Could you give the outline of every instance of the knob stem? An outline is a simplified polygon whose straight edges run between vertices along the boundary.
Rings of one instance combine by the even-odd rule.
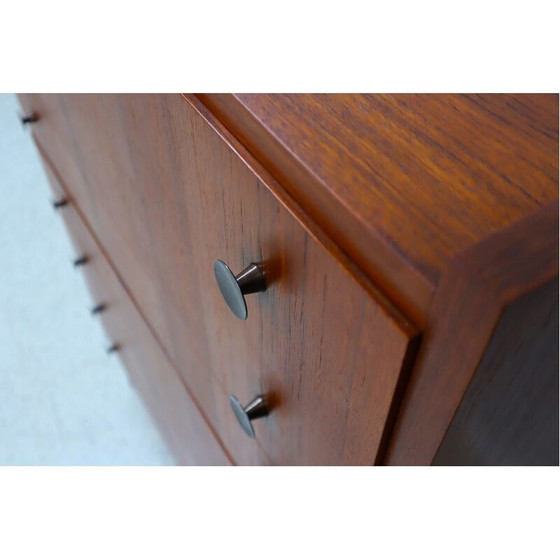
[[[245,412],[250,420],[268,416],[269,412],[268,401],[267,403],[266,397],[261,395],[256,397],[256,398],[244,407]]]
[[[264,273],[257,263],[252,263],[238,274],[235,278],[240,288],[243,295],[261,292],[266,290],[266,283]]]

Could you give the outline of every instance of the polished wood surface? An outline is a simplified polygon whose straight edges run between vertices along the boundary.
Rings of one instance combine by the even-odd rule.
[[[106,308],[98,316],[102,322],[108,337],[108,344],[118,344],[116,355],[121,359],[131,381],[150,411],[163,436],[180,464],[185,465],[231,465],[231,458],[218,442],[178,376],[164,354],[109,265],[103,252],[83,223],[74,204],[71,202],[59,211],[70,234],[77,256],[87,256],[88,262],[81,267],[92,296],[92,305],[103,304]],[[56,196],[68,196],[54,170],[43,159],[44,167]]]
[[[33,96],[32,101],[43,117],[33,134],[39,150],[56,165],[66,166],[71,160],[71,168],[62,167],[61,175],[72,178],[67,187],[74,205],[91,231],[96,234],[130,296],[153,331],[155,337],[192,392],[198,405],[217,430],[224,424],[228,449],[233,450],[232,459],[236,464],[251,465],[266,463],[258,446],[239,430],[229,409],[228,396],[209,367],[210,352],[203,320],[205,316],[196,274],[192,274],[194,240],[190,234],[185,207],[187,203],[182,191],[188,175],[178,173],[175,163],[185,157],[191,165],[196,163],[195,152],[174,144],[175,137],[181,138],[181,127],[188,122],[180,110],[173,114],[161,96],[85,96],[79,95],[57,96]],[[178,124],[170,130],[175,136],[168,137],[162,124],[175,120]],[[179,95],[168,98],[176,101],[175,109],[183,109],[188,105]],[[78,144],[71,141],[78,135],[82,137]],[[205,289],[214,289],[214,279]]]
[[[258,179],[222,140],[200,120],[200,127],[191,141],[200,154],[197,169],[186,170],[193,186],[187,189],[189,207],[198,221],[194,231],[207,230],[193,249],[193,255],[200,264],[200,287],[213,283],[212,262],[218,256],[238,272],[252,261],[263,262],[267,269],[270,286],[265,293],[248,297],[249,319],[242,324],[231,314],[217,290],[200,289],[200,298],[204,302],[205,318],[215,371],[220,372],[227,391],[247,401],[260,392],[272,393],[276,410],[265,420],[254,423],[258,442],[273,464],[373,464],[378,455],[396,385],[403,370],[415,331],[406,320],[376,300],[376,292],[365,282],[354,278],[304,226],[278,202],[266,186],[267,177],[264,171]],[[221,133],[220,125],[212,115],[198,108],[206,119]],[[205,218],[215,212],[213,226],[208,230]],[[189,118],[198,127],[200,117],[193,111]]]
[[[58,152],[72,151],[79,168],[88,171],[68,187],[76,205],[90,222],[132,296],[231,455],[237,464],[373,464],[379,460],[396,410],[399,384],[408,372],[416,346],[416,329],[353,267],[319,229],[311,231],[293,200],[276,198],[267,183],[272,180],[260,167],[258,177],[181,96],[60,96],[55,104],[47,97],[37,101],[40,111],[75,128],[72,138],[87,128],[77,148],[68,143],[53,150],[37,129],[37,144],[54,160],[66,161]],[[241,322],[231,315],[215,285],[212,265],[215,258],[222,258],[237,272],[252,261],[265,262],[270,285],[266,292],[249,298],[249,320]],[[255,422],[257,442],[249,441],[235,421],[227,398],[230,393],[247,402],[263,391],[271,396],[274,410],[268,418]]]
[[[497,423],[475,453],[473,441],[461,437],[493,408],[501,419],[512,413],[511,399],[520,415],[529,414],[543,397],[530,363],[535,354],[530,325],[540,323],[523,302],[558,279],[558,95],[361,95],[35,96],[21,96],[23,108],[37,110],[42,118],[32,126],[39,151],[61,171],[78,214],[97,239],[130,298],[195,401],[209,428],[234,464],[428,464],[438,462],[466,461],[479,452],[507,464],[523,464],[529,428],[516,415]],[[249,320],[241,323],[227,308],[215,285],[211,265],[216,257],[225,260],[236,273],[253,261],[264,263],[271,286],[265,293],[248,296]],[[234,420],[227,399],[233,392],[244,404],[261,392],[271,395],[273,414],[254,423],[258,440],[249,440]],[[526,350],[495,371],[481,368],[507,347],[508,336]],[[535,399],[511,398],[503,387],[520,387]],[[499,433],[510,443],[489,451]]]
[[[407,388],[386,460],[387,464],[430,464],[433,459],[490,343],[492,336],[508,306],[546,283],[558,280],[558,203],[553,203],[544,207],[524,220],[509,227],[474,246],[456,258],[440,287],[429,323],[430,327],[424,334],[422,350],[419,354]],[[510,326],[510,334],[516,331],[524,333],[524,324],[513,322]],[[524,361],[517,366],[530,371],[533,365]],[[513,379],[516,369],[509,372]]]
[[[204,95],[200,97],[297,200],[407,315],[423,327],[428,316],[434,294],[452,256],[557,198],[558,168],[558,95]]]
[[[439,465],[559,465],[559,435],[558,322],[558,281],[555,279],[508,306],[502,315],[483,358],[435,457],[434,464]]]
[[[203,95],[200,99],[213,110],[246,148],[262,160],[307,210],[410,317],[423,327],[423,344],[405,397],[386,463],[391,464],[430,464],[483,355],[506,304],[557,275],[558,185],[558,96],[291,96]],[[388,240],[394,255],[388,255],[382,243]],[[394,263],[402,256],[410,270]],[[419,272],[424,280],[419,283],[415,277]]]

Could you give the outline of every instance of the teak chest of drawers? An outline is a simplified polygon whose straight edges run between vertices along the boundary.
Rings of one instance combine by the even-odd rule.
[[[181,464],[296,465],[453,464],[558,464],[558,95],[20,95],[20,99],[52,187],[106,329],[131,377]],[[234,280],[227,266],[236,274],[252,264],[251,272]],[[221,274],[223,296],[216,282],[215,266]]]

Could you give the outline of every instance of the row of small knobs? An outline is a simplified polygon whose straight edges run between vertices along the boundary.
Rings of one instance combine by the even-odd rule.
[[[262,268],[257,263],[252,263],[238,275],[234,275],[226,264],[218,260],[213,267],[219,287],[226,302],[234,314],[242,320],[246,319],[248,314],[244,296],[253,293],[261,292],[266,290],[266,282]],[[231,394],[230,403],[233,411],[242,428],[249,437],[254,438],[255,434],[252,425],[252,420],[267,416],[270,411],[266,395],[259,395],[246,406],[242,406],[236,397]],[[39,115],[35,110],[19,115],[23,126],[39,121]],[[73,263],[74,267],[81,267],[89,262],[89,258],[84,255],[75,259]],[[53,202],[53,207],[57,210],[68,205],[68,199],[64,197]],[[102,303],[93,307],[91,312],[94,316],[106,311],[106,305]],[[120,344],[113,344],[105,350],[109,355],[120,350]]]
[[[72,264],[76,268],[82,267],[89,263],[90,259],[87,255],[81,255],[74,260]],[[107,309],[107,304],[101,303],[96,305],[90,310],[92,315],[98,315]],[[57,210],[68,205],[69,201],[64,197],[52,202],[53,207]],[[105,349],[107,354],[112,354],[120,350],[120,344],[114,343]],[[29,117],[32,114],[22,115],[22,122],[25,118],[32,119],[35,117]],[[27,120],[27,122],[34,122],[34,120]]]
[[[39,119],[39,115],[35,110],[20,114],[20,120],[23,126],[37,122]],[[68,205],[69,201],[65,196],[52,202],[53,207],[57,210]],[[76,267],[80,267],[88,263],[90,259],[86,256],[80,256],[73,261],[73,265]],[[91,309],[91,314],[96,315],[106,310],[106,304],[98,304]],[[107,354],[111,354],[116,352],[120,349],[120,345],[115,343],[110,345],[106,350]]]

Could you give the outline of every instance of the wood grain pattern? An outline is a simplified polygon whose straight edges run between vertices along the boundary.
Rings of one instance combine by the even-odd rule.
[[[429,464],[484,352],[504,306],[558,273],[557,245],[558,147],[558,96],[300,96],[211,96],[200,96],[224,121],[233,133],[275,173],[309,213],[326,222],[329,232],[411,317],[424,327],[423,349],[419,357],[387,462],[394,464]],[[401,269],[377,246],[374,238],[384,223],[383,240],[390,229],[396,255],[402,255],[409,244],[414,272]],[[431,282],[436,295],[434,304],[414,290],[423,285],[412,277],[419,271]],[[540,213],[521,228],[515,224],[536,211]],[[414,260],[439,264],[433,268],[414,265]],[[360,226],[371,230],[372,242]]]
[[[69,186],[76,205],[85,214],[147,320],[237,464],[372,464],[378,460],[394,408],[395,389],[410,362],[416,330],[365,278],[352,275],[333,245],[308,231],[303,215],[294,216],[280,200],[271,195],[264,170],[258,178],[181,96],[61,96],[51,110],[65,112],[64,120],[77,131],[87,128],[77,147],[67,144],[62,149],[71,151],[79,169],[85,170],[78,184]],[[229,313],[214,283],[212,263],[219,256],[237,270],[254,260],[266,262],[272,283],[268,291],[249,300],[250,319],[242,324]],[[232,393],[245,402],[261,392],[271,393],[276,408],[269,418],[256,422],[257,442],[249,441],[234,420],[227,398]],[[44,142],[38,130],[37,141],[51,158],[59,157]]]
[[[430,464],[436,453],[487,348],[500,319],[508,305],[546,283],[558,280],[558,204],[554,203],[541,209],[524,220],[491,236],[457,257],[440,287],[429,322],[430,328],[424,332],[423,344],[407,387],[386,459],[387,464]],[[522,333],[524,325],[512,326]],[[530,368],[531,364],[523,364],[519,367]]]
[[[439,460],[468,456],[474,445],[459,438],[479,410],[509,410],[498,393],[503,383],[520,384],[531,394],[540,393],[529,364],[535,344],[524,337],[531,327],[515,324],[527,311],[524,300],[558,277],[558,95],[304,95],[203,95],[181,96],[22,96],[23,108],[38,110],[42,118],[33,127],[37,145],[63,171],[78,211],[92,232],[97,232],[124,285],[236,464],[430,464],[448,432]],[[265,261],[272,284],[267,292],[249,297],[249,321],[240,324],[228,311],[214,285],[211,266],[215,257],[225,259],[236,272],[252,261]],[[257,393],[270,391],[276,408],[269,418],[256,421],[257,441],[249,441],[233,421],[226,399],[230,392],[247,402]],[[484,383],[475,373],[492,361],[500,328],[527,350]],[[523,428],[514,422],[507,449],[500,450],[495,460],[513,456],[523,443]],[[412,323],[422,329],[422,346],[407,384],[419,337]]]
[[[244,401],[261,392],[271,392],[277,404],[275,412],[264,421],[257,422],[255,427],[260,445],[273,464],[373,464],[377,456],[389,409],[414,330],[402,320],[398,322],[374,298],[376,293],[356,281],[294,217],[283,208],[264,185],[202,120],[193,115],[190,120],[196,125],[192,142],[199,149],[198,168],[187,173],[194,185],[188,194],[189,205],[200,221],[197,231],[204,227],[205,217],[218,210],[212,229],[201,238],[195,249],[196,260],[201,263],[201,286],[213,283],[212,262],[217,257],[223,258],[236,271],[252,261],[265,262],[272,282],[268,290],[249,300],[250,315],[244,325],[233,317],[216,289],[201,291],[208,324],[207,336],[219,371],[235,368],[224,377],[224,386]],[[243,375],[247,378],[244,397],[236,388]],[[220,127],[211,114],[202,112],[213,126]],[[239,351],[247,347],[245,356]]]
[[[119,345],[118,355],[129,375],[131,381],[139,393],[179,463],[183,465],[231,465],[231,459],[216,439],[171,365],[109,265],[104,254],[81,220],[74,206],[71,204],[61,209],[60,213],[70,234],[77,255],[86,255],[89,262],[82,268],[95,305],[101,303],[107,307],[99,316],[108,336],[108,340]],[[67,194],[54,170],[43,160],[45,170],[54,193],[58,196]]]
[[[299,202],[307,213],[325,228],[341,246],[419,327],[425,325],[435,290],[452,256],[557,198],[558,168],[558,95],[205,95],[200,97]]]
[[[182,189],[188,176],[177,173],[176,160],[186,157],[191,165],[195,160],[194,152],[174,145],[175,137],[169,137],[164,123],[175,123],[171,130],[180,140],[182,127],[189,121],[178,111],[176,116],[163,102],[164,96],[56,96],[34,96],[33,102],[43,117],[40,128],[34,131],[39,150],[64,166],[68,158],[81,174],[69,173],[75,182],[68,185],[74,205],[91,231],[98,233],[100,243],[118,272],[120,278],[170,360],[181,374],[200,408],[217,429],[223,423],[229,432],[228,449],[235,449],[234,463],[246,465],[266,463],[257,445],[232,424],[231,410],[226,410],[228,396],[208,366],[211,352],[201,320],[205,315],[199,293],[209,285],[199,286],[196,274],[192,275],[194,239],[190,234]],[[187,106],[180,96],[174,96],[179,109]],[[56,131],[64,122],[70,130]],[[79,143],[71,142],[80,135]]]
[[[467,390],[434,460],[435,465],[559,465],[559,445],[558,400],[559,396],[558,363],[558,281],[555,279],[514,302],[505,309],[487,350]]]

